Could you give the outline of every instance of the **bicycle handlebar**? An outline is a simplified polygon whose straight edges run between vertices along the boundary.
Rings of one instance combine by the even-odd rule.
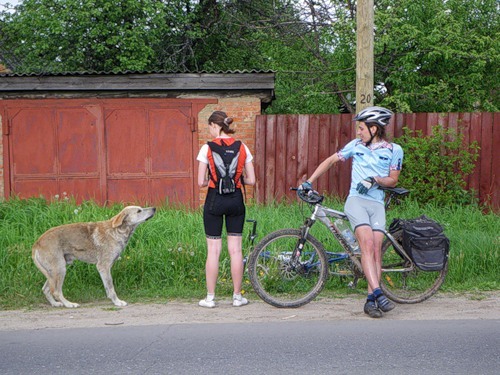
[[[295,188],[291,187],[290,190],[296,191],[299,198],[305,202],[312,205],[319,204],[323,201],[324,197],[314,190],[308,190]]]
[[[307,203],[313,205],[318,204],[322,202],[325,197],[318,192],[314,190],[307,190],[301,189],[294,187],[290,187],[290,190],[297,192],[297,196],[302,200]],[[395,197],[397,200],[409,194],[411,192],[405,188],[389,187],[385,187],[379,186],[378,189],[390,193],[385,203],[385,208],[388,208],[392,199]]]

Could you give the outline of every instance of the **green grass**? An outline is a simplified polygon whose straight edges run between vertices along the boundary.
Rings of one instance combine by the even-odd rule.
[[[121,257],[115,264],[112,271],[117,292],[120,298],[130,302],[159,302],[171,299],[198,299],[205,295],[205,279],[204,270],[206,249],[201,210],[191,210],[179,208],[159,207],[154,218],[139,226]],[[36,308],[47,303],[41,291],[45,279],[32,262],[31,247],[38,237],[51,227],[67,223],[106,220],[121,210],[121,205],[102,207],[88,201],[78,205],[70,200],[55,200],[49,203],[42,199],[23,200],[15,198],[0,203],[0,309]],[[442,209],[431,205],[421,206],[409,200],[388,212],[388,224],[393,217],[413,218],[423,213],[443,224],[451,242],[450,271],[442,290],[451,292],[499,290],[498,276],[500,272],[500,217],[471,206]],[[307,205],[276,203],[267,206],[251,205],[247,206],[247,217],[258,220],[258,239],[274,230],[290,227],[298,227],[310,212]],[[76,261],[68,269],[63,291],[70,301],[85,303],[106,300],[104,288],[95,266]],[[221,257],[217,294],[230,296],[232,288],[228,255],[226,250]],[[348,289],[346,280],[330,280],[323,295],[343,295],[351,293],[364,294],[366,284],[361,281],[355,291]],[[327,230],[317,224],[312,230],[314,236],[325,243],[327,249],[337,246],[329,237]],[[246,274],[242,288],[253,298],[258,298],[252,291]],[[342,203],[330,198],[327,202],[334,208],[342,209]],[[244,239],[244,254],[248,254],[248,240]],[[251,229],[249,224],[245,229],[245,235]]]

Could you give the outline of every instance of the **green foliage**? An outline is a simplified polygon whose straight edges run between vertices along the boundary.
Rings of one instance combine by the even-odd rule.
[[[162,2],[151,0],[122,0],[111,2],[104,0],[24,0],[15,13],[3,14],[5,23],[0,30],[3,41],[4,59],[7,55],[16,72],[104,71],[145,70],[152,67],[151,62],[154,56],[154,47],[159,37],[158,31],[165,28],[163,17],[166,10]]]
[[[387,90],[380,104],[393,108],[398,112],[411,112],[498,111],[500,99],[497,88],[500,62],[500,41],[497,36],[500,31],[498,12],[498,2],[494,0],[426,0],[417,2],[412,0],[382,0],[377,2],[376,17],[377,33],[375,38],[376,68],[376,81],[383,82]]]
[[[403,170],[399,179],[399,184],[410,190],[413,198],[422,203],[430,202],[442,206],[448,206],[454,204],[465,204],[476,203],[476,198],[473,191],[466,192],[465,187],[465,177],[473,171],[478,155],[478,148],[477,143],[473,143],[466,148],[463,144],[463,135],[451,129],[445,129],[437,125],[432,128],[432,134],[424,138],[421,131],[412,132],[408,128],[404,128],[404,135],[394,141],[401,145],[404,151],[404,157]]]

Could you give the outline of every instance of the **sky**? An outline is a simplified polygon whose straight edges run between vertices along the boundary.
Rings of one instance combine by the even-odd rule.
[[[23,1],[21,0],[0,0],[0,10],[4,10],[4,7],[6,3],[8,3],[12,5],[16,5]]]

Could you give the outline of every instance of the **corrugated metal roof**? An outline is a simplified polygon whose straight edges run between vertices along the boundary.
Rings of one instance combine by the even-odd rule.
[[[49,73],[6,73],[0,75],[0,98],[77,96],[87,95],[91,92],[101,95],[165,95],[173,97],[181,97],[187,94],[192,95],[205,95],[216,92],[232,93],[238,95],[244,92],[250,92],[270,100],[274,97],[275,79],[275,72],[268,70],[242,70],[220,71],[177,72],[169,71],[135,71],[130,70],[118,72],[102,72],[93,71]]]
[[[249,70],[215,70],[211,71],[207,70],[195,71],[166,71],[162,70],[146,71],[142,71],[128,70],[115,72],[111,71],[87,71],[65,72],[56,72],[34,73],[17,73],[13,72],[7,73],[0,73],[0,77],[4,76],[13,77],[27,77],[50,76],[77,76],[100,75],[119,75],[142,74],[146,75],[147,74],[260,74],[276,73],[275,71],[269,70],[264,70],[253,69]]]

